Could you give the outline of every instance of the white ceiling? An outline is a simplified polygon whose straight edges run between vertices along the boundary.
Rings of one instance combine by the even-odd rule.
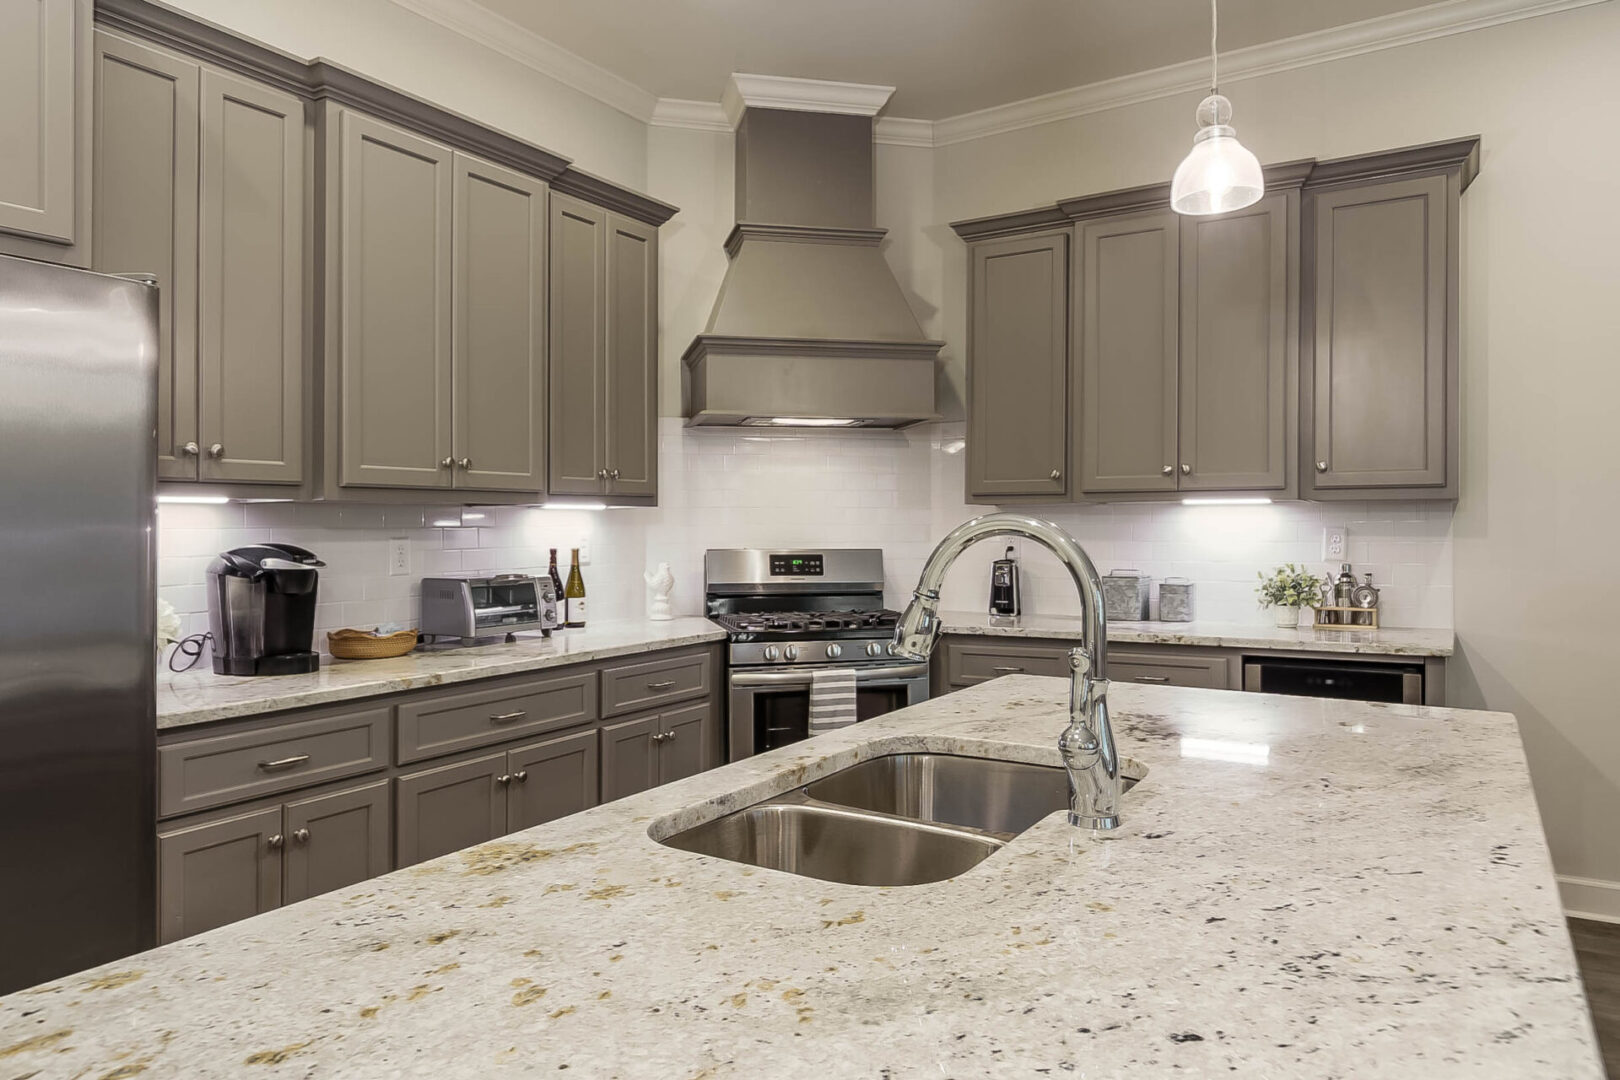
[[[1204,0],[477,0],[477,4],[660,98],[718,101],[730,72],[745,72],[896,86],[887,114],[936,120],[1208,55],[1209,9]],[[1222,53],[1429,5],[1430,0],[1225,0],[1220,10]]]

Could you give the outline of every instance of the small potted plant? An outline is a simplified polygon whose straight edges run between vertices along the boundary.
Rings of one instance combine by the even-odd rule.
[[[1284,628],[1297,627],[1301,607],[1315,608],[1321,601],[1321,580],[1314,574],[1297,565],[1290,563],[1278,568],[1269,577],[1258,571],[1260,582],[1256,589],[1262,608],[1276,608],[1276,625]]]

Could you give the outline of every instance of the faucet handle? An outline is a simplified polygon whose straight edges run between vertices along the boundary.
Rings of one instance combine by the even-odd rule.
[[[1072,674],[1076,676],[1083,676],[1090,673],[1093,659],[1090,651],[1084,644],[1071,649],[1069,655],[1069,662]]]

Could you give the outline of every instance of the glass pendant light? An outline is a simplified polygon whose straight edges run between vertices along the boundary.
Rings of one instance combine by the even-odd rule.
[[[1239,142],[1231,125],[1232,107],[1228,99],[1219,94],[1216,63],[1217,19],[1216,0],[1211,0],[1211,93],[1199,105],[1196,113],[1199,129],[1194,137],[1192,150],[1175,171],[1171,189],[1171,206],[1175,212],[1187,215],[1209,215],[1238,209],[1251,205],[1265,193],[1263,175],[1256,156]]]

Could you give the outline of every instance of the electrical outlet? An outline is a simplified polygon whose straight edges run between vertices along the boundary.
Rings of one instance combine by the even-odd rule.
[[[579,551],[580,562],[582,566],[591,564],[591,550],[589,540],[582,538],[575,543]]]
[[[389,540],[388,576],[401,576],[409,574],[411,567],[410,544],[409,540],[404,538],[394,538]]]
[[[1341,563],[1347,560],[1348,542],[1348,535],[1346,527],[1342,525],[1327,525],[1323,527],[1322,546],[1322,560],[1326,562],[1336,562]]]

